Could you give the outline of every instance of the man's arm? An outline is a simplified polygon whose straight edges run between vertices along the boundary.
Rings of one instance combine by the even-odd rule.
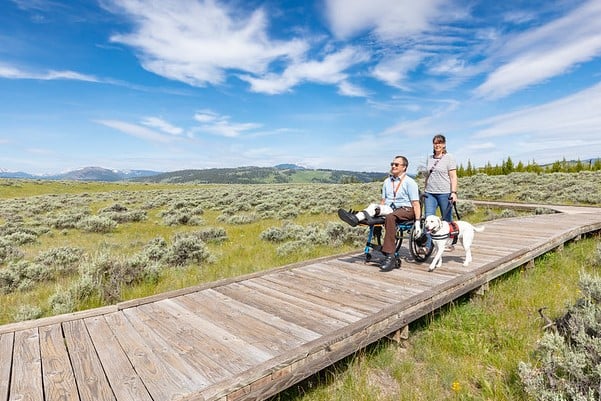
[[[411,201],[412,207],[415,215],[415,219],[418,220],[420,219],[421,215],[421,211],[420,202],[417,200],[413,200],[415,201]]]
[[[417,200],[413,200],[415,201],[411,201],[411,202],[415,216],[415,224],[414,222],[415,230],[415,234],[416,236],[420,236],[422,232],[420,219],[421,217],[421,211],[420,202]]]

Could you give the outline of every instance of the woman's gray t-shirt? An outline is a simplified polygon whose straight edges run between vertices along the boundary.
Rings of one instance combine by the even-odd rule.
[[[432,155],[429,156],[427,162],[427,168],[428,176],[425,189],[425,192],[434,194],[449,193],[451,192],[451,184],[449,175],[449,171],[456,170],[456,162],[454,156],[446,152],[441,158],[436,158]]]

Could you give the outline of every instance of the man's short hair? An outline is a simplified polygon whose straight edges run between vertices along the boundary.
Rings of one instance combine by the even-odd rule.
[[[395,159],[401,158],[403,161],[403,165],[404,163],[405,167],[408,167],[409,163],[407,158],[406,157],[401,155],[398,155],[393,158]]]

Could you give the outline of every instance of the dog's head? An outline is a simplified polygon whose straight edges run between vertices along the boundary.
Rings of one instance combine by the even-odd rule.
[[[431,215],[427,216],[424,223],[424,227],[427,231],[431,232],[435,232],[439,230],[442,226],[442,221],[438,216],[434,215]]]

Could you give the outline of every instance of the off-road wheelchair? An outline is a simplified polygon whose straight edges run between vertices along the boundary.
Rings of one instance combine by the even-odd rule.
[[[397,268],[401,267],[401,249],[404,239],[407,238],[410,255],[415,261],[420,263],[425,261],[431,256],[433,249],[433,243],[423,231],[419,236],[415,233],[414,220],[410,221],[401,221],[397,223],[395,237],[395,250],[394,254]],[[368,263],[372,260],[372,251],[376,251],[381,252],[385,216],[380,216],[376,217],[369,217],[358,224],[370,227],[369,228],[367,239],[364,251],[365,262]],[[421,226],[423,227],[425,217],[420,217]]]
[[[394,255],[397,269],[401,266],[401,249],[404,239],[407,238],[409,251],[411,256],[415,261],[420,263],[426,261],[432,253],[433,249],[433,244],[431,239],[423,230],[418,237],[415,228],[415,220],[410,220],[406,221],[399,221],[396,226]],[[357,224],[369,227],[367,239],[364,250],[365,264],[372,261],[372,251],[382,252],[382,241],[384,228],[385,216],[370,216],[366,214],[368,216]],[[425,194],[420,196],[420,203],[422,214],[420,217],[420,227],[424,227],[425,220],[423,203]]]

